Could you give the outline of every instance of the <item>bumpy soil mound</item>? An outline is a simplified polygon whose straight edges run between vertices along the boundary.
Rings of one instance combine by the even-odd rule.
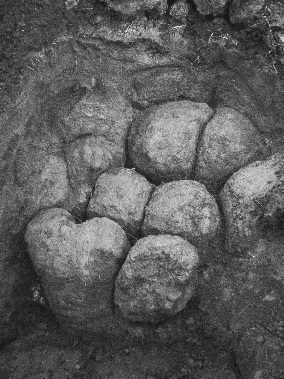
[[[194,294],[197,281],[197,270],[199,259],[196,249],[180,237],[168,235],[161,235],[159,236],[149,236],[139,240],[130,251],[116,280],[115,301],[125,317],[133,321],[150,322],[158,322],[166,318],[174,315],[184,308],[186,304]]]
[[[67,327],[93,331],[103,329],[100,323],[112,316],[113,282],[130,247],[127,237],[121,227],[113,221],[106,218],[94,218],[79,225],[76,225],[70,214],[65,210],[58,208],[53,208],[38,215],[29,223],[25,237],[29,247],[29,253],[33,261],[36,270],[40,276],[48,301],[58,317]]]
[[[281,378],[283,374],[283,239],[284,83],[278,61],[270,56],[254,57],[242,39],[244,31],[265,16],[272,36],[272,8],[265,8],[261,1],[241,9],[238,1],[215,1],[175,2],[126,0],[121,2],[107,1],[110,14],[100,13],[100,20],[57,38],[51,46],[36,54],[29,60],[20,85],[20,93],[0,117],[0,248],[1,252],[0,333],[3,345],[15,337],[19,325],[21,309],[32,287],[34,299],[44,304],[47,313],[52,311],[63,330],[76,334],[82,343],[79,350],[64,348],[64,360],[71,359],[75,365],[62,368],[64,374],[110,377],[112,364],[117,377],[153,378]],[[32,360],[22,376],[18,361],[13,365],[10,351],[26,360],[25,343],[32,357],[33,349],[24,337],[3,352],[2,376],[13,379],[59,372],[57,366],[47,365],[32,372]],[[92,345],[99,335],[105,342],[106,349],[111,349],[113,338],[122,339],[115,352],[124,360],[122,364],[109,357],[92,371],[100,347]],[[142,341],[150,345],[149,351],[156,352],[160,365],[153,367],[145,362]],[[46,355],[50,361],[59,350],[47,341]],[[226,22],[227,18],[242,27],[239,32]],[[36,292],[35,280],[42,286],[44,298]],[[135,372],[134,365],[141,359],[144,368]],[[180,354],[180,364],[173,353],[176,346]],[[91,350],[87,353],[84,340]]]

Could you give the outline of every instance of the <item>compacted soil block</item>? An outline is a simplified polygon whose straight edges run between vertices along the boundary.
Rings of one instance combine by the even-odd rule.
[[[181,311],[194,294],[198,278],[197,271],[199,260],[196,248],[180,237],[167,235],[162,235],[158,236],[150,236],[140,239],[131,249],[116,280],[115,301],[123,316],[132,321],[151,322],[158,322]]]
[[[130,245],[126,235],[122,228],[115,222],[106,218],[94,218],[81,224],[76,224],[70,213],[63,209],[53,208],[38,215],[29,223],[25,237],[28,244],[29,254],[40,278],[47,298],[52,309],[64,326],[77,330],[93,332],[104,330],[111,321],[113,313],[113,295],[115,278],[128,252]]]

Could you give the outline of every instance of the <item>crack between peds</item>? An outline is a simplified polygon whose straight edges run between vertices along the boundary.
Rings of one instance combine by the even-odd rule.
[[[202,125],[200,132],[198,136],[197,142],[195,150],[195,154],[190,177],[190,180],[195,180],[197,165],[199,156],[201,141],[203,137],[204,133],[205,130],[209,122],[212,120],[216,113],[216,112],[213,108],[213,113],[211,117]]]

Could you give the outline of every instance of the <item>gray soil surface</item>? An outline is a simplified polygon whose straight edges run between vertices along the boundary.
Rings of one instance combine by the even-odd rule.
[[[115,11],[117,1],[108,1],[108,7],[102,1],[88,0],[65,2],[61,0],[2,0],[0,4],[0,85],[0,133],[1,162],[0,189],[5,188],[0,209],[0,224],[19,238],[12,242],[12,250],[17,253],[7,258],[4,248],[0,261],[8,260],[7,271],[3,272],[3,286],[0,290],[1,299],[7,299],[9,319],[3,321],[0,330],[0,378],[11,379],[248,379],[283,379],[284,372],[283,208],[283,179],[282,156],[278,156],[280,169],[273,167],[278,188],[271,201],[270,212],[267,216],[263,210],[271,193],[265,189],[260,197],[249,198],[254,214],[263,211],[265,231],[273,224],[272,231],[265,240],[260,238],[248,256],[239,259],[228,255],[226,249],[209,245],[215,255],[199,267],[202,278],[195,294],[184,308],[174,316],[157,323],[127,322],[117,310],[117,320],[111,326],[112,334],[76,334],[64,329],[51,310],[41,286],[23,242],[27,223],[42,208],[30,200],[37,195],[37,177],[47,147],[54,167],[61,167],[68,154],[74,161],[74,182],[78,182],[77,194],[63,199],[60,205],[72,213],[76,223],[84,222],[94,206],[90,200],[93,182],[107,168],[113,168],[112,163],[105,167],[107,153],[120,138],[122,152],[113,151],[111,156],[122,155],[120,167],[132,168],[129,157],[124,155],[126,127],[131,117],[137,116],[138,123],[146,108],[172,101],[188,100],[207,104],[215,111],[216,107],[232,108],[241,113],[258,129],[259,136],[253,129],[241,144],[237,137],[225,146],[228,151],[224,177],[219,178],[216,168],[218,182],[211,183],[212,168],[206,166],[209,173],[203,182],[210,187],[219,208],[231,206],[230,197],[227,202],[216,193],[234,171],[258,157],[259,150],[249,158],[246,154],[257,138],[262,157],[283,151],[284,114],[283,110],[284,76],[284,12],[277,1],[254,1],[255,7],[240,11],[237,1],[215,1],[213,11],[208,1],[168,1],[169,10],[164,15],[154,10],[122,15]],[[7,165],[19,140],[15,130],[26,127],[25,117],[32,114],[31,125],[47,125],[50,120],[45,108],[59,113],[59,127],[69,124],[68,143],[76,139],[76,117],[80,118],[90,99],[101,109],[106,109],[106,104],[116,104],[101,113],[103,121],[109,116],[118,133],[113,141],[106,140],[113,131],[105,129],[102,121],[98,144],[102,150],[102,167],[89,169],[88,160],[81,162],[90,130],[80,132],[73,151],[65,149],[62,157],[60,143],[47,133],[38,136],[31,130],[24,145],[17,152],[19,159],[12,167]],[[64,44],[70,45],[75,56],[74,65],[79,67],[75,82],[69,75],[68,62],[56,60],[57,48],[65,56]],[[210,134],[219,142],[226,143],[226,138],[218,138],[219,117],[204,145],[209,158],[196,149],[205,163],[219,157],[210,143]],[[136,223],[129,239],[132,246],[139,237],[139,229],[142,224],[139,208],[131,219]],[[115,78],[113,88],[120,90],[121,96],[109,94],[99,80],[103,76]],[[155,184],[163,184],[146,168],[144,181],[153,179],[142,202],[144,207]],[[203,164],[193,157],[187,179],[192,180]],[[16,288],[21,311],[10,311],[18,304],[10,303],[10,287]],[[232,164],[230,156],[231,146],[238,152],[241,146],[245,156]],[[15,175],[17,184],[26,191],[16,193],[13,186],[9,187],[10,174]],[[51,273],[48,279],[57,291],[63,283]],[[88,190],[87,202],[80,203],[79,195],[81,187]],[[110,206],[109,214],[123,208],[118,197],[117,204]],[[237,191],[238,177],[230,182],[230,194]],[[61,197],[63,172],[58,174],[58,192]],[[24,192],[28,206],[17,209]],[[97,194],[95,214],[102,212]],[[102,51],[107,63],[101,64],[98,51]],[[58,77],[51,71],[61,65]],[[98,63],[89,68],[93,56]],[[129,221],[117,217],[122,226]],[[90,150],[93,146],[90,138],[86,146]],[[45,68],[39,74],[36,70],[38,65]],[[54,206],[53,199],[43,208]],[[71,208],[75,197],[79,205]],[[7,242],[4,230],[0,237]],[[28,79],[34,75],[35,85]],[[97,75],[98,68],[106,71]],[[123,114],[126,121],[119,124]],[[79,184],[79,171],[83,178]],[[140,25],[136,18],[149,28]],[[195,143],[201,143],[197,135]],[[184,8],[189,12],[185,17]],[[21,267],[18,275],[17,264]]]

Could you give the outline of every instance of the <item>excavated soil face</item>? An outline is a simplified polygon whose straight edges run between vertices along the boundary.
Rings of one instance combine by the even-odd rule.
[[[202,379],[215,378],[250,379],[283,378],[284,272],[283,250],[284,178],[284,86],[282,62],[281,4],[260,1],[240,9],[239,1],[194,1],[151,1],[123,6],[116,1],[107,1],[108,6],[89,1],[53,3],[28,1],[18,7],[8,7],[1,24],[5,58],[2,62],[0,130],[0,282],[0,343],[3,349],[0,358],[0,376],[4,378],[185,378]],[[11,44],[7,42],[7,27],[12,16],[15,21]],[[42,23],[49,24],[44,35]],[[31,44],[38,52],[29,52]],[[12,69],[6,68],[13,61]]]

